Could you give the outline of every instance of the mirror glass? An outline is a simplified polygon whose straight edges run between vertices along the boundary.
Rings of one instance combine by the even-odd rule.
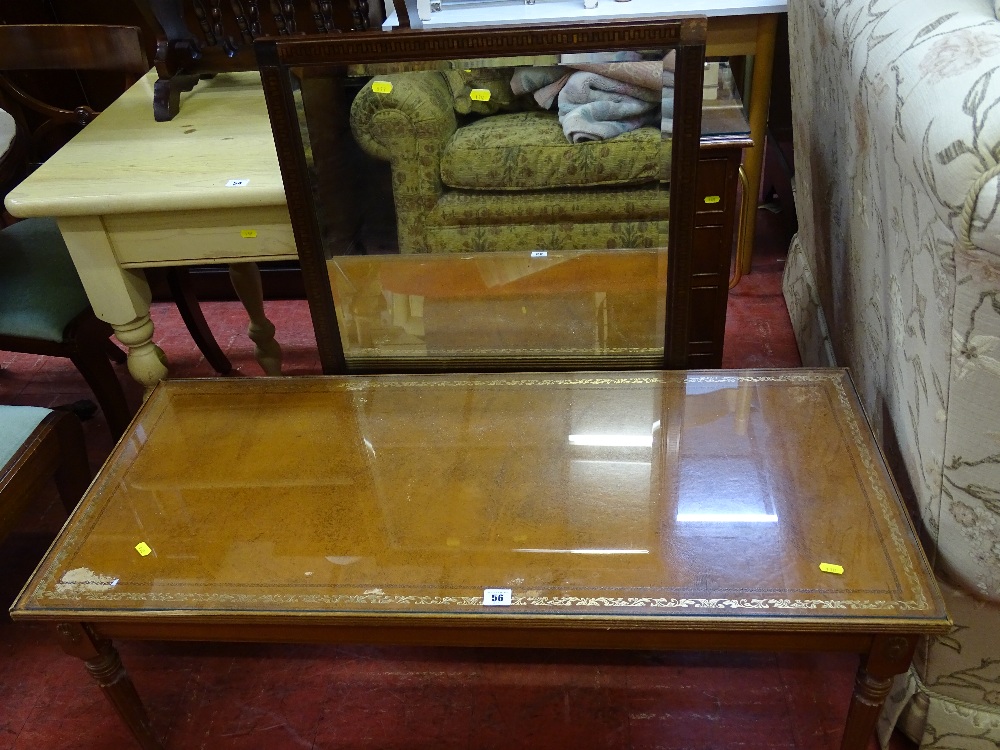
[[[674,49],[664,48],[359,65],[287,67],[318,236],[332,292],[339,335],[349,371],[497,366],[544,367],[657,367],[663,361],[673,140]]]

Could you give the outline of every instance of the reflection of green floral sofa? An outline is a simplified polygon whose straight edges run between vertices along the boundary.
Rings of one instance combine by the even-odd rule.
[[[897,724],[926,750],[993,750],[1000,746],[1000,245],[1000,27],[992,0],[803,0],[788,5],[799,235],[790,250],[785,275],[785,293],[805,365],[848,365],[904,486],[911,484],[915,515],[956,629],[947,636],[922,641],[910,672],[895,683],[880,727],[883,738]]]
[[[468,102],[468,81],[461,81],[460,71],[421,71],[380,76],[375,80],[392,84],[391,93],[375,93],[370,81],[353,100],[350,125],[359,144],[371,157],[390,162],[400,253],[543,249],[547,250],[666,246],[669,191],[661,175],[669,176],[669,141],[662,144],[658,128],[642,128],[608,140],[570,145],[556,116],[514,98],[504,80],[484,84],[494,93],[485,116],[476,117],[482,102]]]

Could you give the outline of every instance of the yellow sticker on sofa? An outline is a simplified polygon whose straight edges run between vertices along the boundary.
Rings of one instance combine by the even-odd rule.
[[[470,92],[470,99],[477,101],[481,101],[486,102],[490,100],[491,96],[491,92],[487,89],[472,89]]]
[[[372,81],[372,89],[375,93],[384,94],[388,94],[392,92],[393,86],[391,82],[385,81]]]

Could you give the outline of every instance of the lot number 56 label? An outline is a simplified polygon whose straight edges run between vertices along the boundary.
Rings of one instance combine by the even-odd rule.
[[[484,589],[483,606],[510,606],[512,595],[512,589]]]

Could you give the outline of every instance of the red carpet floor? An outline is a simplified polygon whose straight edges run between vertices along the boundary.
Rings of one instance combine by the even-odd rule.
[[[767,654],[682,654],[288,646],[195,644],[122,643],[120,653],[168,748],[269,748],[339,748],[343,750],[475,748],[673,750],[788,748],[819,750],[838,748],[857,661],[845,655]],[[132,747],[131,739],[79,662],[61,653],[49,627],[13,623],[0,613],[0,749],[73,748],[107,750]],[[780,290],[784,243],[766,237],[767,216],[762,213],[755,267],[730,296],[724,367],[797,367],[799,361]],[[51,406],[91,397],[87,387],[68,361],[0,352],[0,402]],[[0,601],[6,609],[65,519],[53,492],[43,495],[16,532],[0,542]],[[319,373],[309,317],[304,301],[267,302],[267,312],[277,326],[288,375]],[[199,377],[213,374],[196,350],[171,303],[154,305],[155,337],[169,358],[173,377]],[[238,303],[210,302],[202,305],[217,338],[235,366],[234,378],[260,375],[245,333],[246,315]],[[98,467],[112,446],[100,413],[85,424],[92,464]],[[138,406],[141,391],[120,367],[131,400]]]

